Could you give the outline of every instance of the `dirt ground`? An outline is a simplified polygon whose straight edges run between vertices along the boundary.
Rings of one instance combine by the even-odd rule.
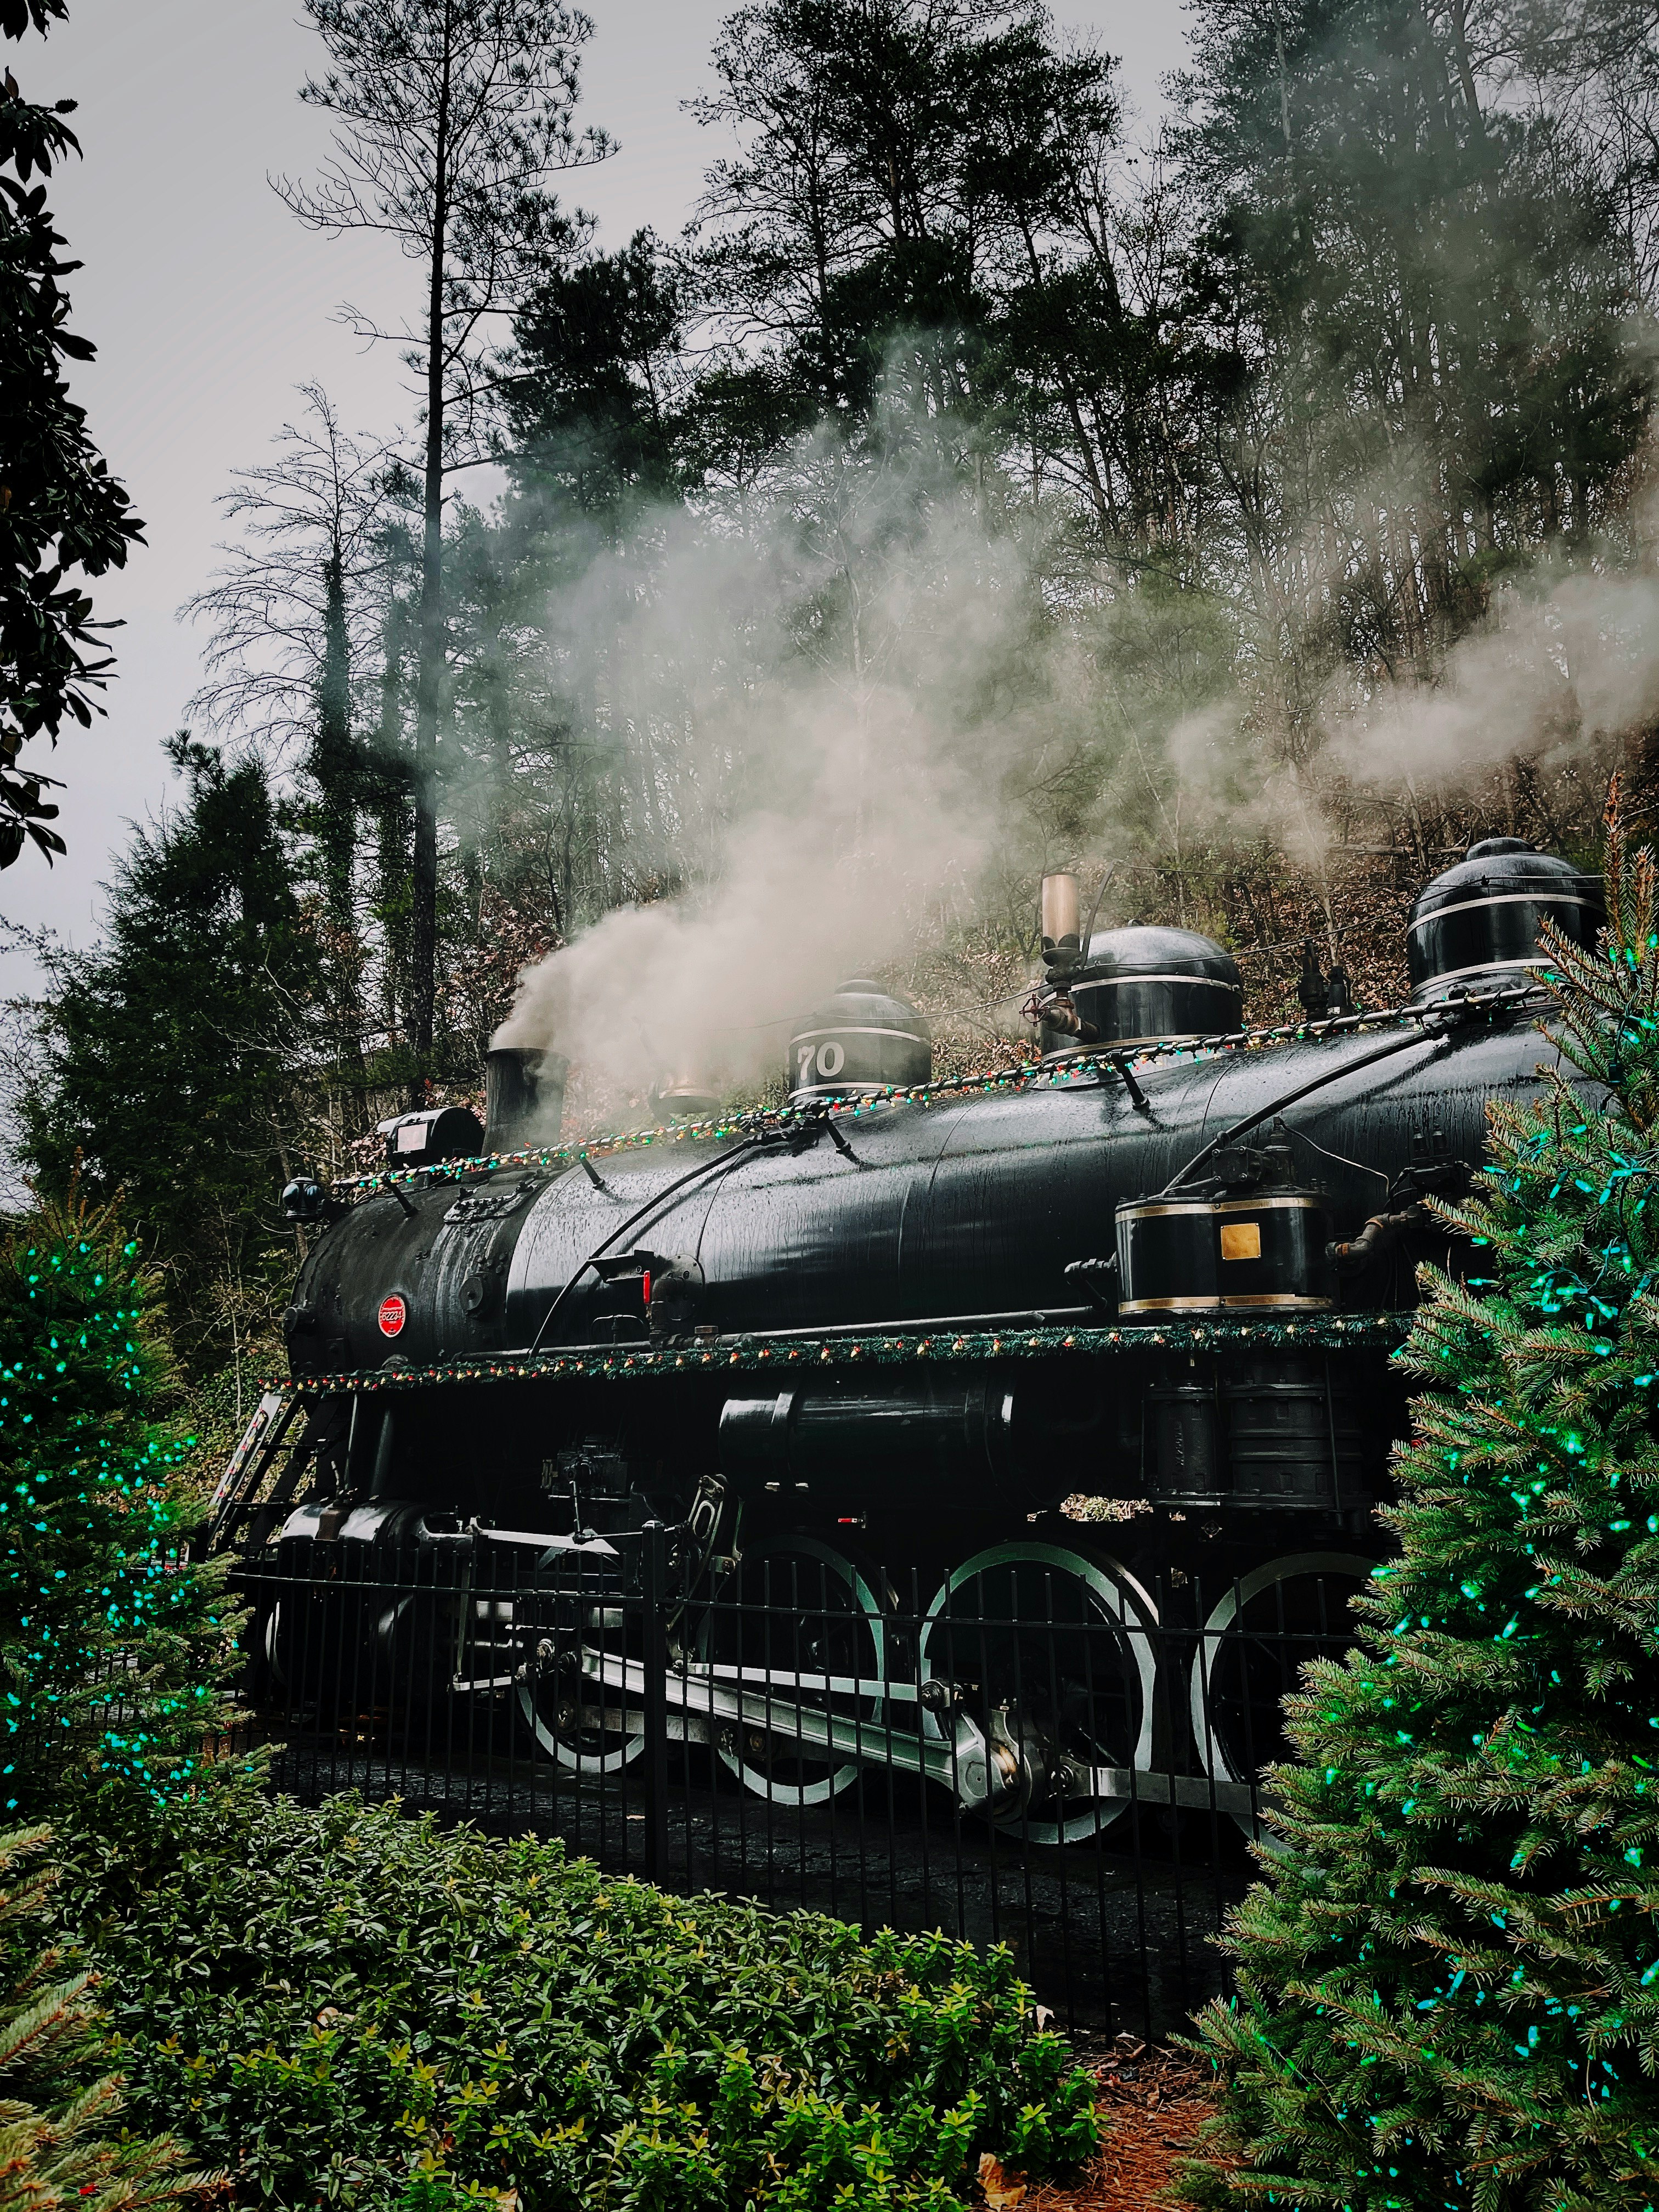
[[[1083,2172],[1066,2182],[1026,2185],[1022,2178],[981,2161],[981,2192],[988,2212],[1155,2212],[1168,2203],[1174,2169],[1190,2153],[1200,2127],[1212,2111],[1206,2073],[1181,2057],[1144,2045],[1126,2035],[1102,2053],[1088,2055],[1085,2061],[1097,2077],[1103,2130],[1101,2147]]]

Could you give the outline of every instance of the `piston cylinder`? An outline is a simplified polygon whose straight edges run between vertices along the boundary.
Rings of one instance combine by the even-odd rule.
[[[910,1382],[810,1386],[728,1399],[720,1423],[720,1471],[739,1492],[771,1488],[821,1491],[825,1497],[890,1503],[898,1498],[993,1496],[1013,1470],[1014,1393],[994,1376],[981,1376],[965,1381],[929,1376]]]

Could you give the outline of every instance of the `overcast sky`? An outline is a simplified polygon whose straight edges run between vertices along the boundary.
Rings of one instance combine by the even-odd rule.
[[[52,179],[50,203],[82,270],[70,280],[74,327],[98,346],[98,359],[73,379],[94,437],[131,493],[148,529],[126,571],[96,587],[97,612],[125,623],[115,636],[120,672],[95,731],[67,736],[52,760],[37,745],[24,759],[65,778],[61,822],[70,851],[50,872],[32,849],[0,878],[0,915],[84,945],[96,933],[112,854],[178,789],[159,743],[179,725],[198,680],[199,636],[176,612],[210,575],[222,526],[214,504],[236,465],[258,460],[308,378],[326,386],[348,428],[383,433],[412,415],[392,348],[364,349],[337,319],[346,300],[394,322],[414,303],[415,271],[378,240],[326,240],[302,229],[268,188],[268,172],[311,173],[327,146],[325,121],[299,105],[295,91],[321,49],[291,0],[70,0],[70,21],[6,57],[29,98],[75,98],[84,156]],[[732,0],[585,0],[596,27],[585,64],[583,113],[619,143],[612,160],[570,180],[567,196],[599,217],[599,243],[614,246],[645,223],[672,237],[690,214],[704,167],[720,150],[680,105],[709,86],[708,49]],[[1126,87],[1144,113],[1156,107],[1160,76],[1180,61],[1184,33],[1177,0],[1059,0],[1056,16],[1122,56]],[[27,988],[30,963],[0,960],[0,989]]]

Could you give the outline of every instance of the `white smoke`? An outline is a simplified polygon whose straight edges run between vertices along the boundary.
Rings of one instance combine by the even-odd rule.
[[[1581,571],[1561,574],[1547,590],[1511,588],[1499,596],[1486,624],[1451,648],[1432,684],[1395,684],[1367,692],[1352,686],[1333,698],[1328,757],[1333,764],[1364,784],[1456,780],[1519,756],[1547,769],[1614,741],[1651,720],[1659,706],[1659,579],[1650,574]]]
[[[613,1096],[635,1097],[669,1076],[723,1091],[782,1071],[789,1020],[842,979],[901,957],[924,939],[943,891],[978,866],[981,834],[969,811],[953,811],[914,728],[876,702],[861,733],[885,737],[881,775],[862,780],[863,806],[849,808],[848,732],[825,732],[814,803],[799,811],[754,814],[732,830],[717,882],[702,896],[617,908],[574,941],[524,972],[513,1010],[495,1043],[556,1048],[580,1062],[590,1082]],[[798,713],[791,728],[802,739],[809,728]]]
[[[696,788],[720,798],[681,829],[697,878],[682,897],[619,907],[521,975],[516,1002],[495,1042],[559,1050],[580,1066],[591,1103],[614,1109],[670,1077],[726,1091],[782,1073],[790,1022],[845,977],[901,960],[939,936],[946,911],[965,906],[994,836],[1002,770],[1029,732],[1022,716],[998,717],[994,690],[1031,616],[1018,547],[989,535],[972,498],[954,478],[921,488],[910,471],[896,482],[868,471],[854,479],[850,507],[831,482],[829,516],[775,518],[762,536],[723,537],[694,517],[657,519],[647,590],[629,549],[596,562],[578,600],[562,611],[567,635],[605,634],[620,600],[629,608],[617,660],[627,666],[630,710],[676,717]]]
[[[678,510],[593,565],[558,613],[566,640],[610,639],[607,679],[632,716],[674,726],[683,761],[677,850],[692,857],[684,896],[617,908],[524,975],[498,1042],[557,1049],[576,1063],[597,1111],[643,1103],[665,1078],[726,1092],[782,1073],[789,1023],[847,975],[905,962],[985,898],[992,875],[1072,862],[1043,825],[1044,791],[1062,789],[1081,757],[1100,762],[1096,816],[1085,832],[1095,864],[1182,851],[1187,841],[1267,844],[1322,878],[1340,814],[1354,795],[1435,786],[1448,794],[1517,755],[1549,771],[1602,763],[1609,746],[1659,716],[1659,576],[1579,554],[1498,595],[1486,622],[1444,655],[1431,681],[1334,680],[1295,745],[1274,736],[1263,698],[1234,692],[1183,713],[1165,692],[1126,690],[1112,671],[1115,637],[1130,664],[1150,663],[1157,609],[1102,599],[1082,623],[1044,616],[1030,543],[994,526],[949,459],[848,466],[827,437],[809,453],[808,488],[758,525],[722,529]]]

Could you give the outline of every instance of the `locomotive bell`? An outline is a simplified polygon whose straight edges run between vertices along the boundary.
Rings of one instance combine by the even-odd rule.
[[[1197,932],[1135,923],[1091,935],[1084,972],[1070,992],[1079,1016],[1103,1043],[1136,1043],[1167,1038],[1231,1033],[1241,1027],[1243,988],[1237,963],[1222,945]]]
[[[659,1120],[705,1120],[718,1113],[722,1099],[720,1092],[695,1073],[684,1073],[667,1078],[651,1091],[651,1109]]]
[[[1527,968],[1540,960],[1539,925],[1547,919],[1571,942],[1592,951],[1606,915],[1601,878],[1582,873],[1557,855],[1540,853],[1517,838],[1498,837],[1472,845],[1466,859],[1432,880],[1413,905],[1406,936],[1413,1003],[1430,1004],[1460,991],[1523,983]]]
[[[873,980],[856,978],[842,982],[835,995],[817,1006],[791,1036],[787,1077],[791,1103],[867,1095],[888,1086],[906,1087],[927,1083],[932,1072],[932,1031],[923,1017],[907,1001],[887,994]]]

